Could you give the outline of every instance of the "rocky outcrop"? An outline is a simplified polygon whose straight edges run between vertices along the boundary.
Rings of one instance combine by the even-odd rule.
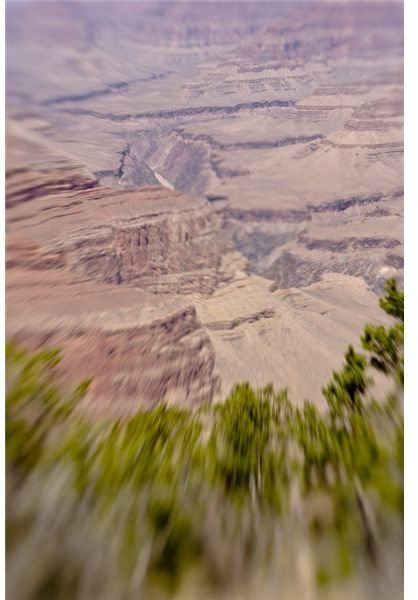
[[[136,206],[129,202],[130,216],[124,219],[120,214],[115,222],[96,227],[93,232],[84,230],[79,232],[77,239],[68,241],[64,249],[72,268],[78,273],[103,282],[123,285],[138,286],[159,292],[178,293],[188,293],[193,292],[208,293],[215,288],[221,275],[219,271],[221,252],[227,247],[217,230],[217,219],[210,207],[196,202],[197,207],[189,206],[182,207],[177,194],[177,211],[170,210],[157,215],[154,207],[153,214],[134,214]],[[145,190],[139,190],[135,193],[136,203],[147,200]],[[176,200],[176,194],[166,192],[167,202]]]
[[[117,190],[100,186],[93,176],[78,172],[75,166],[69,161],[57,170],[52,166],[47,174],[30,167],[11,168],[8,172],[6,193],[8,230],[12,244],[14,235],[24,237],[26,246],[37,245],[41,248],[36,259],[42,267],[43,261],[59,260],[60,265],[81,279],[87,279],[115,285],[138,286],[154,291],[179,294],[192,293],[211,293],[223,278],[221,261],[228,248],[227,240],[221,233],[218,219],[209,202],[184,195],[159,186],[148,186],[137,189]],[[19,259],[15,252],[13,259],[8,258],[10,268]],[[29,255],[23,260],[34,261]]]
[[[94,377],[90,407],[113,412],[119,405],[150,404],[167,398],[190,404],[215,395],[217,372],[221,377],[221,396],[237,380],[290,386],[291,396],[321,401],[320,389],[340,360],[347,343],[356,341],[365,321],[380,316],[375,296],[388,276],[403,277],[402,154],[403,150],[402,7],[397,3],[344,2],[331,12],[327,3],[262,3],[171,3],[148,3],[56,3],[52,4],[8,3],[8,136],[20,133],[7,142],[7,291],[9,332],[39,343],[47,339],[65,348],[65,370],[78,380],[78,371]]]
[[[32,309],[30,321],[17,323],[15,308],[8,313],[8,336],[33,350],[45,346],[61,348],[63,359],[59,367],[61,377],[71,385],[85,378],[91,379],[91,385],[81,407],[96,416],[124,417],[136,411],[140,407],[150,407],[162,401],[192,407],[212,399],[219,389],[220,381],[215,372],[213,345],[198,319],[194,307],[187,304],[176,309],[169,305],[161,308],[159,315],[149,314],[149,322],[145,322],[144,314],[148,313],[134,308],[139,299],[134,296],[122,298],[123,308],[116,311],[107,309],[98,310],[88,302],[88,292],[100,295],[102,290],[77,288],[78,297],[74,302],[66,305],[66,310],[57,323],[58,308],[53,299],[39,303]],[[141,297],[141,301],[151,306],[154,299]],[[118,300],[118,294],[112,290],[116,304]],[[68,288],[68,294],[75,293],[74,289]],[[47,307],[51,311],[49,319],[46,311]],[[15,298],[12,291],[9,298]],[[100,296],[95,299],[101,303]]]
[[[326,405],[320,389],[330,378],[332,371],[340,368],[344,351],[349,343],[356,345],[365,322],[380,323],[384,317],[374,296],[362,280],[339,274],[327,274],[322,280],[302,289],[295,288],[273,291],[267,279],[252,275],[219,288],[210,298],[196,302],[199,319],[207,329],[215,351],[215,367],[220,376],[220,398],[224,397],[237,381],[249,381],[254,385],[263,386],[271,381],[278,389],[286,387],[293,402],[301,404],[305,398],[314,401],[319,408]]]
[[[212,342],[200,322],[193,304],[185,294],[207,294],[215,288],[220,280],[231,278],[235,272],[225,258],[225,242],[217,231],[217,218],[209,204],[156,186],[130,191],[114,191],[98,185],[94,177],[79,172],[71,160],[62,160],[59,171],[52,164],[47,175],[31,164],[22,168],[19,156],[12,153],[19,141],[10,139],[7,181],[7,336],[33,349],[46,345],[62,348],[63,360],[59,367],[65,380],[72,384],[84,378],[92,378],[92,383],[82,407],[96,415],[126,416],[141,406],[151,406],[162,401],[191,406],[213,399],[219,387]],[[45,150],[40,145],[37,157]]]

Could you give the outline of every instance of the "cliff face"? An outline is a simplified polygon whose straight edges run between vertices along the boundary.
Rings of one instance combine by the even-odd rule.
[[[62,375],[70,382],[92,377],[92,384],[83,407],[95,414],[125,415],[141,406],[150,406],[162,400],[190,406],[213,398],[219,387],[219,379],[215,372],[213,346],[187,293],[205,294],[213,290],[220,279],[227,276],[221,257],[226,245],[218,230],[216,217],[208,204],[159,187],[117,192],[98,185],[94,177],[81,171],[71,160],[62,159],[59,169],[44,156],[48,176],[35,165],[23,166],[16,151],[23,141],[9,138],[7,182],[7,335],[34,349],[46,344],[63,349]],[[46,150],[40,145],[35,156],[39,159]]]
[[[365,322],[382,320],[376,297],[387,277],[403,278],[403,150],[403,9],[394,3],[344,2],[333,12],[326,3],[167,3],[161,11],[153,3],[8,3],[7,104],[7,317],[9,334],[40,341],[47,335],[71,355],[67,368],[78,381],[78,371],[94,378],[91,406],[147,404],[169,398],[185,404],[216,396],[218,374],[223,396],[236,381],[287,386],[293,399],[321,401],[321,387],[334,369],[338,369],[347,343],[356,342]],[[110,338],[119,349],[115,356],[104,352]],[[202,336],[204,343],[198,352],[193,344]],[[182,335],[167,324],[174,318]],[[166,360],[157,353],[167,347]]]
[[[149,314],[149,321],[145,322],[143,310],[133,310],[135,298],[122,298],[126,306],[118,310],[94,310],[94,306],[88,305],[87,294],[94,294],[94,290],[90,289],[77,294],[76,302],[78,306],[65,304],[66,311],[58,322],[54,299],[46,304],[52,312],[46,312],[47,307],[38,302],[36,319],[32,312],[30,322],[22,323],[9,316],[8,335],[32,349],[46,345],[63,349],[63,359],[59,369],[64,380],[71,384],[86,378],[92,380],[87,396],[83,400],[83,408],[95,416],[123,417],[136,411],[139,406],[150,407],[162,401],[190,407],[205,401],[210,401],[219,390],[219,378],[214,371],[214,355],[212,343],[198,320],[194,307],[189,305],[177,306],[168,305],[161,307],[158,314]],[[144,304],[150,306],[153,298],[140,298]],[[75,319],[76,310],[84,303],[83,312]],[[121,299],[115,293],[115,302]]]
[[[172,192],[162,192],[157,188],[141,188],[119,204],[118,218],[95,229],[94,233],[82,232],[77,240],[68,242],[65,250],[72,267],[78,273],[101,282],[132,286],[140,286],[154,291],[180,294],[194,292],[208,293],[214,289],[220,277],[221,254],[226,245],[220,233],[216,217],[210,207],[197,201],[194,207],[191,202]],[[152,209],[153,213],[141,214],[142,204],[162,196],[167,206]],[[123,217],[122,202],[127,212]]]
[[[6,192],[10,236],[21,235],[27,240],[39,241],[43,253],[56,257],[60,264],[78,277],[115,285],[138,286],[154,291],[181,294],[194,292],[210,293],[222,279],[221,258],[228,250],[226,240],[221,233],[218,219],[208,202],[192,198],[159,186],[150,186],[132,190],[115,190],[99,185],[92,175],[77,172],[77,166],[69,162],[61,164],[58,170],[54,164],[49,164],[48,174],[42,173],[33,166],[8,168]]]
[[[381,320],[375,297],[362,283],[336,274],[301,290],[275,291],[273,281],[246,273],[246,262],[238,252],[232,253],[221,232],[222,228],[210,204],[158,186],[116,190],[100,185],[93,176],[69,159],[50,155],[42,144],[15,136],[8,140],[7,199],[7,278],[7,336],[33,349],[46,345],[63,349],[62,375],[71,385],[86,377],[93,380],[82,407],[94,415],[123,416],[135,411],[140,406],[150,406],[163,401],[189,406],[224,397],[235,382],[248,380],[256,386],[272,382],[279,387],[289,386],[294,401],[309,398],[321,404],[320,389],[333,369],[338,368],[347,343],[355,343],[365,321]]]

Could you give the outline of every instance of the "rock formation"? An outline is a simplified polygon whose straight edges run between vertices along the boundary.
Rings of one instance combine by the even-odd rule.
[[[321,403],[320,387],[339,364],[346,345],[356,340],[366,320],[381,320],[376,298],[388,276],[403,279],[403,158],[402,5],[384,3],[319,3],[243,3],[103,3],[54,3],[50,4],[10,3],[7,8],[7,148],[6,209],[7,235],[7,334],[35,347],[45,342],[64,347],[63,369],[70,380],[94,377],[86,406],[97,412],[119,414],[163,400],[189,404],[222,397],[234,382],[248,379],[255,384],[288,385],[296,402],[306,397]]]

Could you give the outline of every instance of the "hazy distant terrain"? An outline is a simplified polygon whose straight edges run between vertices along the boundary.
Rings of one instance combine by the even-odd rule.
[[[376,297],[387,277],[403,278],[403,16],[401,3],[229,3],[42,3],[18,2],[7,5],[7,156],[8,332],[36,346],[47,340],[67,348],[68,373],[96,377],[90,399],[94,407],[110,406],[115,395],[128,406],[157,403],[162,398],[189,403],[214,398],[240,380],[289,386],[294,398],[320,400],[320,387],[349,342],[356,340],[364,322],[380,318]],[[134,371],[140,356],[141,372]]]

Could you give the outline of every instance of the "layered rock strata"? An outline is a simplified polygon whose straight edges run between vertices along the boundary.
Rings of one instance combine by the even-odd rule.
[[[191,405],[212,399],[220,384],[214,369],[213,346],[197,315],[188,293],[208,294],[223,278],[228,278],[228,261],[220,254],[226,247],[222,236],[217,233],[216,217],[208,204],[159,187],[144,188],[130,192],[110,190],[99,185],[93,176],[78,170],[71,160],[62,160],[59,171],[50,163],[47,176],[27,160],[24,168],[13,150],[23,143],[21,139],[8,137],[8,167],[6,176],[7,234],[6,258],[7,274],[7,336],[34,348],[47,344],[62,348],[64,358],[61,368],[68,380],[73,382],[85,377],[94,380],[84,405],[91,411],[122,416],[141,406],[149,406],[161,401]],[[40,144],[36,158],[45,150]]]

